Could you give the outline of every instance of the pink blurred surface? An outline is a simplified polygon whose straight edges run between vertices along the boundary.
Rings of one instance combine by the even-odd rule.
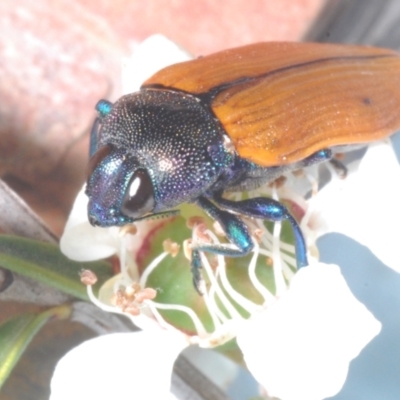
[[[96,0],[79,1],[49,0],[3,0],[0,4],[0,97],[0,173],[17,191],[21,193],[57,234],[61,232],[75,195],[85,179],[86,171],[88,139],[87,133],[94,117],[94,105],[98,99],[104,97],[114,100],[120,95],[121,59],[130,55],[135,46],[151,34],[161,33],[183,46],[194,55],[204,55],[221,49],[258,41],[279,40],[300,40],[320,11],[324,0],[281,0],[277,2],[258,0],[236,0],[224,3],[208,0],[192,2],[181,0],[116,1]]]

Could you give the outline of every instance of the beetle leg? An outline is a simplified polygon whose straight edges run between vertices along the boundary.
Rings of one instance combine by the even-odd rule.
[[[210,201],[204,197],[200,197],[196,202],[206,213],[220,224],[231,244],[235,245],[235,247],[231,247],[226,244],[208,244],[204,243],[196,246],[192,249],[192,259],[191,263],[194,285],[198,293],[202,294],[199,285],[201,279],[200,270],[201,266],[200,251],[232,257],[239,257],[248,254],[254,246],[253,241],[246,225],[239,217],[227,211],[221,210]]]
[[[277,201],[270,198],[261,197],[239,201],[235,202],[219,197],[214,199],[217,204],[223,208],[239,214],[254,218],[270,220],[271,221],[277,222],[285,220],[289,221],[292,226],[295,238],[296,252],[296,259],[298,268],[300,268],[308,265],[307,251],[303,234],[297,222],[284,205]]]
[[[338,175],[341,179],[345,179],[347,175],[348,171],[347,167],[338,159],[337,158],[333,158],[329,160],[329,161],[335,170]]]
[[[331,160],[333,156],[333,153],[331,149],[322,149],[312,154],[301,161],[301,167],[306,167],[314,165],[323,162]]]

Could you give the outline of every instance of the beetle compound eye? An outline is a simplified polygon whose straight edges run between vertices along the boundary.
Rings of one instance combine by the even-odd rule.
[[[140,217],[153,210],[155,204],[153,186],[150,178],[148,174],[145,170],[137,170],[131,178],[121,206],[121,211],[127,216],[135,218]]]
[[[89,179],[100,163],[112,152],[113,148],[111,145],[105,145],[95,152],[95,153],[91,158],[88,165],[87,176],[88,180]]]

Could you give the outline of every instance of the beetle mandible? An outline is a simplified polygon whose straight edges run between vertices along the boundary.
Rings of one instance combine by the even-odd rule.
[[[220,224],[232,245],[198,244],[193,248],[191,263],[195,288],[199,291],[201,261],[199,252],[204,251],[231,257],[243,256],[252,250],[253,244],[249,231],[240,216],[277,221],[288,220],[294,230],[298,268],[308,265],[305,242],[299,225],[284,205],[270,198],[259,197],[235,202],[223,197],[224,192],[248,190],[272,181],[286,172],[329,160],[337,149],[347,145],[363,144],[386,137],[400,128],[400,55],[392,50],[371,47],[309,43],[270,42],[254,44],[224,51],[162,69],[143,84],[140,91],[123,96],[114,104],[102,99],[96,106],[98,117],[93,125],[90,150],[91,156],[86,193],[89,197],[88,216],[91,224],[101,226],[121,226],[145,218],[168,213],[183,202],[195,203]]]

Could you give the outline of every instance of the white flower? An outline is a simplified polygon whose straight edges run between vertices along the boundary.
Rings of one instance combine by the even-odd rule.
[[[104,287],[97,300],[88,288],[92,300],[104,309],[116,312],[127,311],[134,323],[145,330],[140,334],[125,334],[121,350],[121,337],[113,335],[106,339],[96,339],[81,345],[81,349],[95,349],[94,365],[91,356],[81,353],[71,359],[71,369],[78,364],[93,387],[99,379],[96,375],[99,355],[103,357],[104,374],[100,380],[103,394],[112,389],[103,387],[106,381],[112,387],[119,386],[127,398],[147,398],[130,396],[137,383],[141,387],[151,381],[155,387],[161,381],[162,392],[149,398],[168,398],[168,386],[173,362],[179,353],[189,343],[209,347],[220,344],[236,336],[249,370],[270,395],[277,396],[284,400],[314,400],[323,399],[338,392],[346,379],[349,363],[380,330],[380,324],[372,315],[351,293],[337,266],[321,264],[313,256],[311,265],[294,274],[293,246],[279,242],[281,224],[275,224],[273,235],[266,231],[263,225],[257,222],[255,226],[263,231],[260,246],[256,245],[249,265],[248,278],[261,301],[250,300],[233,288],[225,273],[225,259],[219,255],[213,268],[203,255],[203,264],[210,283],[209,289],[202,298],[198,297],[197,303],[203,302],[212,319],[214,331],[207,330],[200,317],[186,305],[162,304],[148,297],[138,303],[136,295],[145,289],[148,277],[169,253],[154,254],[154,260],[142,275],[137,271],[133,255],[151,228],[145,223],[140,224],[133,240],[118,228],[94,228],[89,225],[86,214],[87,199],[80,192],[61,241],[61,250],[70,257],[82,261],[94,260],[116,254],[120,257],[122,272]],[[290,200],[305,212],[303,226],[312,254],[318,254],[313,243],[324,216],[333,230],[343,231],[343,216],[357,212],[363,222],[368,216],[368,227],[371,220],[368,211],[377,209],[375,205],[364,207],[375,190],[369,186],[365,195],[365,185],[359,183],[357,173],[342,181],[335,180],[313,197],[308,212],[306,200],[286,187],[279,191],[280,195]],[[145,365],[157,353],[154,349],[155,342],[159,351],[171,348],[158,375],[145,368],[132,372],[131,387],[117,384],[120,374],[112,372],[113,366],[123,365],[128,359],[138,365]],[[160,312],[163,308],[179,310],[186,313],[192,319],[195,333],[181,333],[162,318]],[[275,292],[268,291],[256,274],[256,266],[261,256],[273,259],[273,273]],[[52,400],[60,399],[56,396],[63,393],[63,385],[84,380],[80,376],[63,380],[69,371],[62,359],[57,369],[52,384]],[[203,229],[199,224],[193,231],[193,240],[203,236],[215,242],[219,240],[212,231]],[[146,42],[155,45],[155,54],[167,44],[159,38]],[[370,237],[382,235],[386,228],[370,229]],[[143,66],[136,65],[144,60],[136,55],[134,65],[141,71],[147,71]],[[360,203],[351,204],[348,195],[361,197]],[[327,191],[336,190],[338,185],[342,187],[340,197]],[[111,298],[116,289],[120,299],[112,304]],[[305,177],[309,180],[315,179],[315,169]],[[72,396],[68,398],[96,398],[93,393],[87,397]],[[154,54],[142,47],[141,54]],[[377,174],[367,170],[368,179]],[[334,195],[338,203],[328,204]],[[277,197],[275,189],[267,194]],[[339,207],[341,212],[331,218]],[[180,61],[173,55],[172,62]],[[244,312],[236,309],[238,303]],[[173,47],[167,54],[174,53]]]
[[[149,332],[117,333],[101,336],[83,343],[69,352],[58,363],[51,382],[51,400],[56,400],[129,399],[152,400],[176,399],[170,392],[173,363],[181,351],[188,345],[182,337],[161,331]]]
[[[400,227],[400,212],[398,212],[400,203],[400,191],[397,184],[400,176],[400,166],[389,140],[370,145],[365,155],[361,160],[356,173],[350,174],[345,180],[338,179],[334,180],[316,196],[314,204],[315,210],[320,213],[326,224],[325,230],[320,232],[322,234],[326,232],[337,232],[345,234],[369,248],[376,256],[395,271],[400,272],[400,259],[398,251],[398,236],[395,232],[396,227]]]
[[[106,258],[115,254],[119,251],[121,244],[118,236],[119,228],[111,228],[107,230],[97,229],[89,224],[86,211],[88,202],[83,188],[78,194],[76,198],[60,241],[60,247],[62,252],[70,258],[81,261],[91,261]]]
[[[122,86],[125,95],[137,91],[142,83],[153,75],[158,71],[163,68],[178,62],[186,61],[192,58],[189,53],[170,40],[161,35],[157,34],[148,38],[138,45],[130,58],[123,60],[122,69]]]
[[[300,270],[291,281],[290,290],[265,312],[255,317],[242,326],[237,338],[240,347],[244,354],[244,358],[248,367],[255,377],[267,390],[269,395],[286,400],[316,400],[335,395],[342,387],[346,378],[349,363],[380,330],[380,324],[370,313],[351,293],[337,266],[318,264]]]

